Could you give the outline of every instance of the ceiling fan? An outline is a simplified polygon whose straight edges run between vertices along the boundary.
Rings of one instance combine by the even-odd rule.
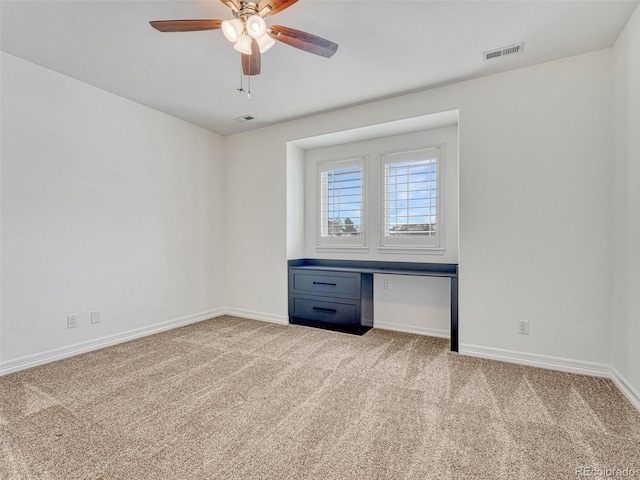
[[[276,40],[307,52],[328,58],[336,52],[338,47],[336,43],[308,33],[280,25],[266,26],[265,17],[279,13],[299,0],[220,0],[233,11],[233,19],[229,20],[205,19],[183,20],[163,20],[150,22],[152,27],[162,32],[180,32],[221,29],[225,37],[234,44],[234,48],[242,54],[242,68],[244,75],[251,76],[259,74],[261,69],[261,55],[274,45]]]

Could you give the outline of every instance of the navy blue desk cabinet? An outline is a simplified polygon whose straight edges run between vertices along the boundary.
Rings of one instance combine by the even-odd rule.
[[[289,308],[289,323],[333,329],[359,334],[364,333],[373,327],[373,274],[379,273],[420,276],[446,277],[451,279],[451,351],[458,351],[458,264],[370,261],[336,260],[316,259],[288,260],[289,284],[288,292]]]
[[[289,267],[289,318],[290,322],[304,325],[337,329],[351,333],[361,334],[373,327],[373,274],[354,271],[338,271],[300,267]]]

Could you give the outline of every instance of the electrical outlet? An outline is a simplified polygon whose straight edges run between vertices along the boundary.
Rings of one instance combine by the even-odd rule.
[[[78,327],[78,315],[76,314],[71,314],[67,316],[67,321],[68,329],[74,328]]]
[[[91,324],[96,324],[101,323],[100,311],[92,311],[90,312]]]
[[[386,290],[390,290],[392,288],[391,284],[391,280],[384,280],[384,289]]]
[[[527,320],[518,320],[518,334],[528,335],[529,333],[529,321]]]

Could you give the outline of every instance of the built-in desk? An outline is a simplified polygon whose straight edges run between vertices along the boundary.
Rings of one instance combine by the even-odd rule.
[[[289,274],[289,323],[323,323],[344,325],[350,328],[369,328],[373,326],[373,274],[387,274],[438,277],[446,277],[451,279],[451,351],[458,351],[458,264],[370,261],[310,259],[288,260]]]

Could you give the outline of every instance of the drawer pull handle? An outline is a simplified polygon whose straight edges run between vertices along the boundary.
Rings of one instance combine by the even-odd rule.
[[[320,311],[328,313],[337,313],[337,310],[335,309],[326,308],[318,307],[313,307],[313,310],[316,311]]]
[[[318,282],[314,281],[313,284],[316,285],[323,285],[334,286],[334,287],[338,285],[336,283],[322,282]]]

